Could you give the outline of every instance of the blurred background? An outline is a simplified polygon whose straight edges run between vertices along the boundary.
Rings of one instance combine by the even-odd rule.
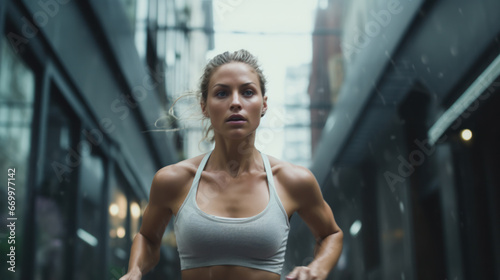
[[[344,250],[329,279],[500,279],[500,130],[497,122],[500,118],[500,0],[268,0],[1,0],[0,5],[0,207],[0,279],[118,279],[126,272],[131,241],[141,225],[141,216],[147,204],[152,177],[159,168],[207,151],[212,146],[202,140],[202,125],[197,115],[198,105],[193,98],[184,98],[175,105],[177,120],[166,113],[178,97],[195,89],[206,61],[222,51],[245,48],[258,56],[269,82],[269,109],[259,129],[255,145],[263,152],[312,169],[344,235]],[[314,239],[301,219],[294,214],[283,275],[299,265],[307,265],[313,258]],[[180,279],[180,266],[171,223],[165,232],[159,265],[143,279]],[[14,220],[16,229],[7,227]]]

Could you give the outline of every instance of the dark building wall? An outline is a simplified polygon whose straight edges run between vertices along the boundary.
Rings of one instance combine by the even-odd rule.
[[[60,65],[81,98],[87,102],[95,118],[102,127],[101,131],[121,145],[121,152],[132,159],[130,162],[134,169],[143,174],[141,183],[145,189],[149,189],[150,179],[159,165],[165,165],[176,160],[176,154],[173,148],[172,138],[167,134],[141,133],[153,127],[154,122],[160,115],[163,108],[159,105],[157,93],[162,84],[163,73],[148,73],[144,64],[140,60],[133,41],[133,32],[127,23],[127,19],[119,2],[104,2],[92,1],[86,2],[70,1],[66,4],[60,4],[56,1],[47,1],[56,4],[44,6],[35,1],[24,1],[33,21],[41,21],[42,15],[47,15],[46,23],[38,27],[39,36],[43,37],[50,52],[54,54],[54,64]],[[46,13],[47,9],[54,10],[51,15]]]
[[[500,7],[498,1],[443,1],[420,1],[413,18],[406,16],[407,26],[399,25],[396,16],[381,34],[371,39],[370,47],[355,55],[355,62],[345,61],[344,81],[337,104],[329,115],[333,121],[331,127],[326,126],[318,146],[312,169],[321,184],[325,198],[331,205],[337,221],[344,232],[344,250],[338,265],[332,273],[333,279],[469,279],[498,277],[498,268],[489,264],[497,262],[500,257],[495,236],[499,229],[497,205],[500,198],[495,190],[500,166],[490,160],[498,153],[498,146],[490,141],[499,137],[494,119],[498,106],[498,77],[482,78],[483,94],[455,120],[435,145],[428,145],[430,129],[487,68],[496,62],[500,53],[499,43],[500,25],[496,12]],[[474,138],[468,142],[461,139],[460,131],[471,128]],[[399,1],[407,13],[409,5],[417,2]],[[293,237],[303,236],[308,239],[311,234],[304,230]],[[297,251],[308,251],[308,246],[294,245]],[[359,108],[359,118],[354,117]]]
[[[16,273],[12,274],[2,265],[1,279],[118,279],[126,272],[131,242],[140,224],[140,215],[146,206],[150,185],[155,172],[162,167],[178,160],[177,146],[172,133],[148,132],[168,105],[158,96],[165,93],[165,73],[160,69],[152,70],[139,55],[134,44],[134,34],[121,3],[117,1],[2,1],[0,5],[0,54],[1,58],[0,127],[0,166],[16,170],[16,241]],[[166,246],[162,250],[160,265],[144,279],[179,277],[179,269],[175,246]],[[158,58],[149,40],[148,56],[153,62]],[[0,215],[2,219],[10,215],[3,206]],[[8,249],[6,242],[1,244],[2,253]],[[2,191],[2,197],[7,197],[7,189]],[[7,181],[7,174],[2,174],[2,180]]]

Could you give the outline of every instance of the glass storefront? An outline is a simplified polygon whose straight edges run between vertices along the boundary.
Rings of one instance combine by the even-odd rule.
[[[109,216],[108,229],[108,237],[109,243],[107,255],[109,256],[109,261],[108,276],[118,279],[117,275],[126,273],[128,264],[130,248],[134,237],[139,232],[142,215],[146,205],[146,201],[140,199],[133,193],[130,185],[121,171],[115,171],[111,179],[111,185],[109,202],[107,211]]]
[[[115,79],[120,76],[113,62],[84,60],[80,55],[73,55],[93,44],[97,52],[105,49],[103,40],[81,39],[87,36],[100,36],[103,29],[96,28],[94,9],[101,9],[100,2],[75,4],[71,1],[42,2],[18,1],[2,1],[0,5],[0,29],[3,34],[0,38],[0,162],[2,183],[14,178],[15,186],[1,188],[0,217],[4,222],[15,217],[15,274],[7,270],[6,256],[13,244],[4,241],[9,234],[5,227],[0,232],[0,252],[5,253],[0,266],[0,279],[32,279],[36,280],[55,279],[118,279],[126,273],[130,249],[134,236],[139,232],[142,215],[147,203],[145,182],[152,179],[152,175],[146,179],[130,164],[130,156],[113,152],[122,148],[116,139],[121,137],[99,127],[102,114],[110,113],[113,118],[112,98],[106,101],[105,97],[117,93],[108,91],[123,87]],[[148,32],[156,25],[157,1],[141,0],[123,0],[123,16],[129,20],[121,24],[131,24],[133,33],[128,43],[135,44],[140,58],[145,62],[147,52],[156,63],[155,48],[145,50],[157,41],[147,42]],[[178,275],[179,267],[168,263],[163,252],[158,269],[152,274],[154,278],[166,278],[167,273]],[[143,125],[144,119],[129,107],[131,114],[127,120],[104,122],[114,127]],[[132,146],[150,144],[148,135],[122,141]],[[99,144],[89,143],[89,131],[101,132]],[[99,84],[98,90],[104,90],[91,97],[87,96],[90,83]],[[99,72],[99,77],[84,76],[90,71],[83,71],[84,67]],[[66,48],[76,41],[70,36],[78,33],[79,46]],[[143,156],[153,167],[158,165],[157,160]],[[88,98],[96,98],[102,107],[95,107]],[[102,57],[114,61],[110,56],[118,55],[107,53]],[[117,24],[105,18],[102,24]],[[125,55],[136,55],[134,48],[123,48],[134,53]]]
[[[2,199],[0,203],[0,216],[2,221],[7,221],[7,218],[18,218],[15,222],[15,240],[16,270],[22,270],[23,265],[20,260],[24,257],[22,252],[24,247],[23,240],[23,232],[25,228],[26,219],[28,184],[30,174],[29,165],[29,160],[31,148],[31,141],[36,79],[34,72],[13,50],[5,37],[0,40],[0,127],[0,179],[3,183],[8,181],[8,170],[13,169],[12,175],[15,180],[10,181],[16,184],[9,186],[15,189],[8,189],[6,185],[0,191]],[[13,207],[13,213],[8,209],[7,200],[9,190],[15,192]],[[15,243],[0,242],[1,252],[10,252],[10,246]],[[5,279],[12,276],[6,267],[0,273],[0,278]],[[18,273],[11,279],[20,279],[20,274]]]
[[[104,206],[107,198],[104,194],[106,175],[106,162],[100,153],[84,148],[82,154],[78,193],[77,214],[78,219],[76,232],[77,236],[75,247],[75,255],[77,266],[75,266],[73,279],[79,279],[83,280],[90,279],[99,279],[104,268],[104,263],[100,257],[104,255],[106,241],[103,233],[105,229],[105,216],[101,214],[106,210]]]
[[[128,186],[120,172],[115,172],[112,180],[110,194],[110,201],[108,210],[109,216],[109,223],[108,227],[109,231],[109,252],[108,252],[110,259],[109,261],[108,278],[116,277],[116,275],[126,272],[128,265],[128,251],[130,242],[128,236],[130,233],[128,230],[127,216],[129,203],[126,192],[128,188]]]
[[[52,85],[50,91],[51,99],[48,112],[47,127],[44,151],[43,174],[39,184],[36,188],[34,211],[35,252],[37,252],[35,257],[34,278],[38,280],[53,279],[67,279],[74,269],[71,254],[75,244],[75,235],[76,197],[78,193],[78,174],[81,161],[80,154],[82,146],[77,145],[79,138],[79,124],[70,107],[64,100],[57,87]]]

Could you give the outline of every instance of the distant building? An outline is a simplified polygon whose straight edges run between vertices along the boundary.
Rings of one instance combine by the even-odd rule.
[[[330,111],[335,105],[343,79],[343,59],[341,47],[341,37],[343,0],[321,0],[316,16],[316,20],[313,35],[313,54],[310,81],[308,91],[310,96],[311,132],[311,142],[312,154],[314,155],[316,146],[318,142]]]
[[[286,72],[285,83],[285,92],[286,96],[284,105],[285,109],[285,113],[290,121],[285,123],[284,132],[284,146],[283,160],[289,161],[302,166],[309,166],[311,158],[311,119],[309,110],[310,106],[310,101],[307,93],[307,89],[309,81],[310,64],[305,64],[295,67],[289,67]]]

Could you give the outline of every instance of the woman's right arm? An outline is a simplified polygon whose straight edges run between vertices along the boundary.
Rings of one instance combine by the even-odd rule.
[[[134,238],[131,250],[128,270],[127,274],[120,278],[120,280],[139,280],[158,263],[160,256],[160,249],[162,237],[172,215],[171,206],[175,201],[179,192],[179,183],[183,181],[179,176],[184,172],[175,172],[178,167],[168,166],[158,171],[154,177],[151,187],[149,202],[143,215],[142,224],[139,232]]]

